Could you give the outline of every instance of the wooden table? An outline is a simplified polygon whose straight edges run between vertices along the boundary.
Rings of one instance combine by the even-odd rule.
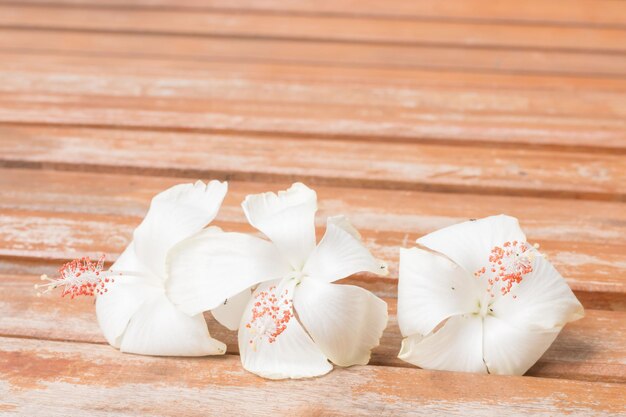
[[[626,414],[626,28],[626,2],[610,0],[447,0],[261,0],[136,0],[131,7],[127,0],[0,0],[0,415],[49,416],[365,415],[526,416],[604,416]],[[327,376],[311,380],[271,382],[243,371],[237,355],[236,335],[210,322],[211,333],[228,344],[229,355],[204,358],[159,358],[122,354],[106,344],[96,324],[93,299],[37,298],[32,287],[40,273],[53,273],[62,262],[79,256],[106,253],[112,262],[125,246],[154,194],[173,184],[198,178],[230,180],[230,191],[216,223],[225,228],[250,232],[239,206],[246,194],[282,189],[297,179],[315,187],[320,199],[319,227],[327,215],[343,213],[351,218],[376,256],[390,260],[390,277],[357,275],[344,280],[370,289],[390,303],[390,324],[369,366],[337,369]],[[526,377],[512,377],[424,371],[396,359],[401,338],[395,317],[398,248],[439,227],[499,212],[518,216],[531,241],[540,243],[587,309],[587,317],[568,326]]]

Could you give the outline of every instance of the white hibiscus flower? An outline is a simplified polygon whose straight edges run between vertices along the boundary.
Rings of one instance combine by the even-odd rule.
[[[552,343],[566,323],[584,317],[583,308],[559,273],[535,248],[529,245],[515,218],[501,215],[450,226],[418,239],[419,248],[401,249],[398,303],[398,322],[404,338],[399,358],[423,368],[497,374],[523,374],[536,362]]]
[[[333,368],[329,361],[342,366],[368,363],[371,349],[377,346],[387,322],[387,304],[361,287],[331,284],[335,281],[361,271],[368,271],[381,275],[387,272],[386,265],[375,259],[363,244],[358,233],[343,216],[329,218],[325,235],[316,246],[314,218],[317,208],[316,192],[297,182],[286,191],[248,196],[242,205],[249,222],[267,236],[268,240],[241,233],[219,233],[209,230],[190,239],[178,246],[170,264],[170,279],[166,286],[170,297],[181,310],[191,315],[214,308],[233,295],[239,307],[246,304],[238,327],[241,360],[246,369],[261,376],[274,379],[311,377],[325,374]],[[250,288],[257,286],[251,297]]]
[[[63,295],[95,295],[98,322],[108,342],[123,352],[151,355],[194,356],[225,354],[226,346],[221,342],[210,337],[202,312],[190,316],[180,311],[170,300],[164,290],[168,280],[167,265],[172,249],[180,242],[198,232],[216,217],[227,190],[227,184],[212,180],[207,185],[199,181],[194,184],[179,184],[153,197],[148,214],[134,232],[133,240],[108,271],[103,269],[102,261],[95,263],[85,258],[65,264],[57,278],[41,277],[50,281],[48,290],[59,287],[64,287]],[[217,308],[216,315],[228,315],[231,306]]]

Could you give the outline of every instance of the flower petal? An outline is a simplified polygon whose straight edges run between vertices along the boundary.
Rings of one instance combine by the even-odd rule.
[[[473,221],[468,221],[450,226],[431,233],[417,240],[418,243],[430,249],[444,254],[472,274],[487,264],[490,252],[494,247],[508,241],[526,241],[526,237],[520,228],[517,218],[503,215],[497,215]]]
[[[130,319],[146,300],[153,298],[163,292],[156,278],[152,278],[152,273],[143,266],[138,260],[134,250],[134,245],[132,241],[109,270],[114,271],[121,271],[138,273],[142,276],[121,275],[116,277],[114,282],[107,285],[107,292],[102,295],[98,295],[96,299],[96,312],[99,325],[107,341],[113,346],[119,348],[120,342],[120,337],[124,332]]]
[[[307,275],[326,282],[332,282],[359,272],[370,272],[380,275],[386,275],[388,271],[385,263],[374,258],[362,242],[359,234],[351,225],[344,216],[328,217],[326,233],[307,261],[304,270]]]
[[[165,261],[168,250],[182,240],[197,232],[213,220],[219,209],[227,190],[227,182],[212,181],[205,185],[201,180],[193,184],[189,183],[176,185],[154,197],[146,216],[134,233],[135,248],[139,259],[153,271],[161,280],[165,280]]]
[[[287,191],[280,191],[276,194],[272,192],[253,195],[248,195],[242,205],[243,209],[250,224],[263,233],[275,244],[295,269],[300,270],[315,247],[316,241],[314,220],[317,209],[317,197],[315,192],[301,183],[295,183]]]
[[[368,364],[371,354],[371,350],[379,344],[380,339],[387,324],[388,315],[387,310],[387,303],[366,290],[356,286],[331,284],[308,278],[302,281],[296,288],[294,300],[295,309],[302,324],[312,338],[326,356],[334,363],[340,366],[363,365]]]
[[[245,369],[263,377],[272,379],[313,377],[325,374],[331,370],[332,366],[321,351],[306,333],[294,315],[292,301],[296,281],[292,279],[287,279],[280,282],[276,281],[261,284],[254,293],[245,313],[239,331],[238,339],[242,364]]]
[[[560,332],[560,328],[545,330],[525,330],[517,328],[494,316],[489,316],[484,317],[484,359],[490,373],[508,375],[522,375],[536,362],[551,345]]]
[[[238,330],[242,317],[251,297],[251,293],[248,288],[240,293],[231,297],[224,301],[224,303],[217,307],[211,310],[211,313],[218,322],[230,330]]]
[[[251,235],[240,233],[220,233],[211,228],[202,231],[173,248],[168,255],[167,265],[169,278],[165,284],[168,296],[177,307],[190,316],[219,307],[227,299],[236,295],[260,282],[280,278],[290,272],[291,268],[271,242]]]
[[[199,314],[191,317],[178,310],[167,298],[163,293],[161,295],[145,303],[132,317],[122,338],[120,350],[124,352],[148,355],[171,356],[199,356],[224,354],[226,350],[225,344],[210,337],[203,315]]]
[[[448,258],[439,253],[416,248],[406,249],[400,248],[400,258],[398,292],[398,322],[403,336],[409,336],[414,334],[427,335],[438,325],[451,316],[473,312],[482,298],[482,292],[475,278]]]
[[[404,339],[402,343],[402,347],[398,357],[403,360],[426,369],[482,373],[487,372],[483,359],[483,342],[482,319],[477,316],[453,316],[437,331],[424,337],[420,335],[414,335]]]
[[[537,252],[533,260],[533,271],[523,277],[522,281],[514,287],[511,293],[497,298],[491,306],[495,316],[499,317],[508,323],[518,328],[531,330],[559,328],[569,322],[582,318],[584,314],[584,309],[563,278],[547,259]]]
[[[96,312],[98,323],[108,343],[117,348],[120,348],[120,339],[133,315],[140,309],[145,302],[159,295],[162,291],[155,287],[132,283],[128,284],[122,282],[122,276],[115,283],[109,286],[106,294],[97,296],[96,301]]]

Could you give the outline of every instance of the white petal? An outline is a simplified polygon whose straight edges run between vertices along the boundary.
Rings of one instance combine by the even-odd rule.
[[[140,273],[143,275],[147,275],[151,273],[151,272],[139,259],[135,250],[135,245],[132,241],[117,259],[110,268],[111,271],[132,271]]]
[[[315,246],[316,241],[314,220],[317,209],[317,197],[315,192],[301,183],[295,183],[287,191],[281,191],[276,194],[271,192],[253,195],[248,195],[242,205],[243,209],[250,224],[263,233],[275,244],[295,269],[300,270]]]
[[[198,356],[224,354],[226,350],[225,344],[210,337],[203,315],[199,314],[191,317],[181,312],[163,294],[145,303],[133,316],[122,338],[120,350],[124,352],[148,355],[171,356]]]
[[[165,261],[168,250],[182,240],[197,232],[213,220],[219,209],[227,190],[227,184],[216,181],[212,181],[205,185],[201,180],[193,184],[179,184],[159,194],[153,198],[147,215],[134,232],[134,241],[137,254],[143,263],[153,270],[163,281],[166,277],[165,270]]]
[[[109,270],[114,271],[136,272],[142,276],[132,276],[124,275],[115,277],[114,282],[107,285],[107,292],[102,295],[98,295],[96,299],[96,312],[99,325],[107,341],[115,347],[119,348],[120,337],[124,332],[131,317],[141,306],[145,301],[162,293],[159,281],[139,262],[135,253],[133,243],[131,243]]]
[[[163,291],[155,287],[133,283],[127,284],[123,282],[123,277],[118,277],[115,282],[107,287],[107,293],[97,296],[96,301],[96,312],[98,323],[108,343],[117,348],[120,346],[120,337],[124,332],[131,318],[141,307],[147,300],[157,297]]]
[[[321,351],[306,333],[293,314],[292,300],[295,283],[294,278],[279,282],[275,281],[261,284],[257,289],[246,310],[240,327],[238,340],[242,364],[245,369],[263,377],[272,379],[313,377],[325,374],[331,370],[332,366]],[[288,316],[284,330],[277,335],[277,322],[268,314],[258,314],[266,305],[277,307],[277,320]],[[275,301],[270,301],[271,295],[277,296]]]
[[[292,269],[271,242],[251,235],[239,233],[216,233],[209,228],[180,243],[169,252],[167,264],[169,277],[165,285],[168,296],[177,307],[189,315],[193,315],[216,308],[226,300],[261,282],[283,277]]]
[[[445,324],[436,332],[427,336],[414,335],[404,339],[400,353],[398,357],[403,360],[426,369],[482,373],[487,372],[483,359],[483,341],[482,320],[477,316],[454,316],[447,320]]]
[[[215,319],[221,324],[230,330],[236,330],[238,329],[244,312],[250,300],[251,294],[250,290],[246,289],[240,293],[231,297],[224,301],[224,303],[211,311]]]
[[[304,271],[307,275],[326,282],[332,282],[359,272],[370,272],[380,275],[386,275],[388,271],[385,263],[374,258],[362,242],[358,233],[343,216],[328,217],[326,233],[307,261]]]
[[[538,360],[549,347],[558,335],[560,328],[548,330],[525,330],[519,329],[494,316],[485,316],[484,321],[484,360],[491,374],[522,375]]]
[[[475,311],[483,295],[476,279],[462,268],[446,257],[441,254],[417,248],[408,249],[400,248],[400,257],[398,292],[398,321],[402,335],[407,336],[415,334],[427,335],[438,325],[451,316],[468,313]]]
[[[331,284],[323,282],[310,278],[305,278],[296,288],[294,300],[294,306],[301,323],[324,354],[334,363],[340,366],[363,365],[368,364],[371,354],[371,350],[379,345],[379,341],[387,324],[388,315],[387,310],[387,303],[364,289],[356,286]]]
[[[521,329],[550,329],[563,326],[568,322],[582,318],[584,314],[584,309],[562,277],[549,261],[537,253],[533,261],[533,271],[523,277],[521,282],[515,285],[509,294],[497,298],[491,306],[494,315]]]
[[[499,246],[508,241],[526,241],[526,237],[520,228],[517,219],[509,216],[499,215],[461,223],[444,228],[429,234],[417,240],[418,243],[433,250],[444,254],[472,274],[482,267],[487,265],[490,252],[495,246]]]

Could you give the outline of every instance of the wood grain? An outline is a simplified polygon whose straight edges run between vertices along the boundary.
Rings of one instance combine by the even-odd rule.
[[[197,177],[215,176],[236,179],[277,180],[288,181],[295,178],[315,183],[398,189],[518,195],[624,201],[626,197],[626,166],[621,155],[586,154],[523,149],[491,149],[396,143],[346,142],[335,140],[262,138],[237,135],[198,134],[145,131],[36,127],[0,126],[3,141],[0,145],[0,161],[5,165],[38,165],[64,167],[72,169],[119,170],[161,175],[175,173],[179,175]],[[553,164],[558,164],[559,170],[550,169]]]
[[[131,415],[173,415],[185,410],[186,415],[206,415],[207,410],[226,409],[236,415],[372,415],[442,415],[484,415],[485,411],[504,416],[521,416],[538,410],[552,416],[577,415],[616,416],[624,409],[623,385],[533,378],[462,374],[411,369],[369,366],[335,370],[323,378],[301,381],[268,381],[244,372],[236,356],[204,358],[159,358],[121,354],[108,346],[24,339],[2,338],[0,342],[0,378],[4,381],[0,388],[3,408],[27,415],[69,416],[108,411],[120,416]],[[58,398],[72,398],[72,401],[59,401]]]
[[[626,209],[626,1],[609,0],[446,0],[294,0],[22,0],[0,0],[0,414],[54,417],[81,415],[285,415],[618,416],[626,410]],[[228,180],[230,190],[215,223],[228,230],[251,232],[239,205],[247,194],[283,189],[295,181],[305,181],[319,192],[318,238],[329,215],[347,214],[375,255],[390,262],[390,277],[357,274],[340,281],[369,289],[389,302],[390,323],[368,366],[339,369],[320,379],[270,382],[245,372],[239,363],[235,333],[224,330],[206,313],[212,334],[227,343],[231,354],[217,358],[156,358],[122,354],[106,345],[96,323],[92,299],[65,300],[53,295],[37,298],[32,287],[40,273],[53,274],[58,264],[76,256],[105,254],[114,262],[145,213],[153,195],[174,184],[199,178]],[[425,234],[453,223],[500,213],[518,217],[531,242],[538,242],[586,307],[587,317],[567,326],[525,378],[422,371],[396,359],[401,338],[396,318],[398,250]]]
[[[279,12],[314,14],[333,14],[357,16],[387,16],[405,19],[437,19],[483,21],[504,21],[510,24],[517,22],[548,23],[591,26],[626,26],[623,4],[619,1],[607,0],[554,0],[547,2],[540,0],[526,0],[522,3],[512,0],[494,2],[489,0],[451,0],[444,2],[436,0],[423,0],[418,2],[411,0],[391,0],[382,2],[374,0],[307,0],[285,2],[280,0],[135,0],[132,7],[154,7],[231,10],[237,12],[261,11],[274,13]],[[121,0],[21,0],[25,4],[83,5],[101,7],[128,7],[128,2]],[[1,3],[13,3],[15,0],[2,0]]]
[[[613,80],[544,77],[504,76],[487,78],[462,74],[413,73],[405,71],[362,71],[352,73],[330,69],[268,65],[242,66],[194,63],[184,67],[180,62],[143,60],[130,61],[122,59],[40,56],[5,54],[0,62],[0,112],[4,121],[93,124],[98,123],[129,126],[257,131],[277,135],[322,135],[334,137],[465,144],[531,145],[580,151],[609,150],[623,152],[626,147],[624,84]],[[324,76],[332,70],[333,77]]]
[[[419,235],[471,218],[480,218],[499,212],[508,213],[520,219],[525,230],[532,239],[577,243],[626,244],[626,214],[621,203],[610,202],[524,197],[462,195],[462,199],[454,194],[416,191],[402,191],[317,185],[313,187],[318,195],[318,226],[325,226],[325,217],[339,213],[345,213],[357,228],[377,231],[402,232]],[[59,171],[44,169],[0,168],[0,209],[68,213],[99,214],[139,219],[145,215],[151,198],[159,192],[178,183],[192,181],[184,177],[145,176],[124,174],[112,167],[106,172]],[[286,188],[292,183],[286,179],[271,183],[260,181],[238,181],[229,179],[229,191],[218,216],[218,220],[236,223],[247,222],[239,205],[247,195]],[[209,180],[208,174],[198,177]]]
[[[424,69],[368,68],[347,68],[286,63],[275,63],[249,62],[244,65],[233,62],[205,61],[176,61],[155,57],[129,60],[124,58],[112,57],[58,55],[53,53],[28,54],[2,51],[0,55],[0,68],[7,71],[45,74],[49,72],[55,73],[57,83],[62,81],[59,72],[80,75],[94,73],[102,77],[104,82],[111,77],[127,76],[134,82],[142,82],[157,77],[172,77],[178,80],[160,87],[184,88],[183,80],[192,81],[203,80],[208,83],[211,79],[249,80],[249,84],[255,81],[262,86],[252,86],[260,89],[265,82],[299,83],[295,87],[308,84],[320,87],[328,84],[338,89],[344,86],[360,86],[363,93],[376,88],[396,89],[401,88],[437,87],[444,91],[471,89],[479,91],[495,91],[510,90],[519,92],[570,93],[575,92],[591,96],[595,93],[626,93],[626,79],[614,78],[600,78],[577,76],[507,74],[501,73],[471,73],[460,71],[441,71]],[[133,95],[154,93],[157,84],[150,89],[135,89]],[[113,84],[113,93],[123,86]],[[328,99],[337,99],[331,90]],[[66,83],[71,83],[71,78],[66,74]],[[77,83],[73,83],[74,88],[84,88]],[[186,94],[194,94],[192,89],[187,89]],[[8,89],[11,85],[1,85]],[[393,93],[388,98],[393,100]]]
[[[263,39],[225,38],[206,38],[191,36],[147,35],[120,33],[96,33],[55,30],[24,31],[17,29],[0,29],[0,50],[29,53],[47,52],[88,56],[123,56],[129,59],[137,57],[157,57],[181,60],[209,60],[246,62],[269,62],[302,63],[310,65],[330,65],[350,67],[431,68],[442,70],[463,70],[469,72],[491,72],[574,75],[623,78],[626,73],[626,55],[589,52],[547,51],[498,48],[466,48],[458,46],[443,47],[412,45],[353,44],[332,42]]]
[[[139,223],[141,218],[128,219],[110,216],[94,215],[59,214],[44,212],[16,212],[8,211],[0,215],[1,233],[0,256],[59,260],[60,262],[88,255],[94,257],[106,254],[109,260],[114,261],[128,243],[134,229]],[[543,251],[552,261],[575,291],[588,292],[609,292],[623,295],[626,288],[626,277],[623,264],[624,245],[577,244],[539,240]],[[364,239],[374,255],[389,262],[391,274],[387,277],[377,277],[366,275],[364,281],[394,285],[397,274],[398,249],[412,244],[408,233],[378,232],[361,229]],[[216,225],[232,231],[247,232],[251,231],[248,225],[237,223],[217,222]],[[383,286],[388,292],[388,285]],[[318,236],[323,232],[319,229]]]
[[[346,115],[346,106],[320,105],[295,106],[289,103],[262,103],[234,101],[211,101],[176,99],[164,100],[148,100],[141,98],[96,97],[68,95],[16,93],[0,95],[0,123],[77,125],[88,126],[216,132],[232,132],[258,133],[275,137],[294,136],[298,138],[317,137],[429,143],[460,144],[487,146],[494,143],[515,146],[525,144],[570,150],[580,144],[580,151],[604,151],[624,153],[625,147],[623,120],[576,119],[559,117],[529,118],[522,116],[415,112],[409,109],[393,109],[352,106]]]
[[[626,30],[609,27],[577,27],[559,25],[543,26],[522,26],[499,23],[482,23],[433,20],[417,20],[331,15],[270,14],[257,11],[242,13],[219,10],[198,10],[130,8],[117,9],[63,8],[47,6],[0,5],[0,26],[11,28],[42,29],[57,29],[90,31],[181,34],[240,37],[256,37],[311,40],[323,40],[378,43],[451,45],[467,46],[580,50],[622,52],[626,50]]]
[[[82,95],[96,97],[108,96],[165,100],[179,99],[196,100],[236,100],[262,103],[285,102],[291,105],[305,106],[309,103],[343,105],[346,116],[350,115],[351,108],[376,107],[408,109],[413,112],[482,114],[486,116],[507,115],[509,119],[530,122],[566,121],[568,117],[579,116],[571,122],[576,126],[594,125],[614,119],[622,120],[626,116],[625,93],[620,91],[619,83],[612,83],[610,91],[601,91],[601,84],[577,85],[582,79],[576,79],[567,86],[532,84],[522,77],[513,77],[520,85],[498,83],[492,79],[473,83],[459,75],[450,79],[448,83],[437,78],[417,77],[413,79],[399,79],[392,86],[382,74],[366,73],[367,79],[342,77],[332,78],[311,77],[300,69],[281,66],[232,67],[194,63],[188,68],[173,67],[169,61],[140,60],[133,62],[123,59],[0,54],[0,86],[3,92]],[[399,73],[389,73],[388,76],[398,77]]]
[[[376,255],[390,262],[391,277],[382,278],[366,275],[355,277],[353,282],[367,287],[384,296],[395,296],[395,278],[397,274],[398,248],[410,246],[415,239],[439,228],[465,220],[503,212],[519,217],[530,241],[538,242],[577,293],[610,293],[622,298],[626,292],[623,255],[626,244],[621,225],[625,224],[623,205],[613,203],[490,196],[476,197],[445,194],[356,189],[352,188],[316,187],[319,195],[318,236],[322,235],[326,216],[345,213],[363,234],[366,243]],[[24,258],[66,260],[88,254],[95,256],[105,253],[112,262],[128,243],[134,229],[143,216],[153,195],[183,179],[102,174],[0,169],[0,237],[0,255]],[[227,230],[252,232],[239,206],[247,194],[286,188],[288,183],[268,184],[230,181],[230,190],[216,222]],[[584,295],[595,308],[623,308],[624,301],[617,298],[606,307],[604,300]],[[33,178],[41,179],[33,184]]]
[[[550,348],[530,371],[528,375],[552,378],[626,383],[626,365],[622,362],[626,354],[626,312],[586,310],[586,318],[567,325]],[[6,336],[106,344],[97,324],[92,298],[82,298],[71,300],[62,298],[56,293],[37,298],[32,286],[37,277],[18,275],[0,275],[0,284],[5,289],[0,295],[0,302],[6,313],[0,319],[0,334]],[[380,344],[372,353],[371,364],[389,366],[413,367],[397,358],[402,338],[396,321],[396,298],[386,298],[390,314],[389,324],[384,333]],[[228,353],[238,354],[237,333],[219,326],[207,312],[206,317],[211,335],[227,344]],[[607,329],[607,323],[613,323],[612,327]]]

